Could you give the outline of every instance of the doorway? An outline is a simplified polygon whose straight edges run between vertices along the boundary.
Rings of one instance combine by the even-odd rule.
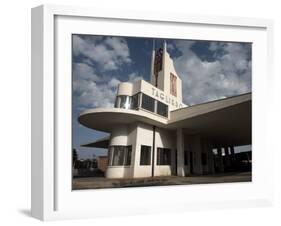
[[[193,152],[189,152],[190,154],[189,158],[190,156],[189,160],[190,158],[190,174],[193,174]]]

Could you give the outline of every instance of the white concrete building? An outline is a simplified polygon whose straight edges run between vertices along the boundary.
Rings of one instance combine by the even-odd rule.
[[[152,55],[150,83],[142,80],[133,83],[125,82],[119,84],[114,108],[97,108],[84,111],[79,117],[79,122],[83,125],[93,129],[110,133],[110,136],[85,146],[108,148],[108,166],[106,173],[106,178],[130,178],[177,175],[182,176],[187,176],[191,174],[204,174],[224,171],[230,168],[234,161],[234,146],[251,144],[251,94],[246,94],[220,100],[192,106],[185,105],[182,101],[182,82],[175,69],[172,61],[164,43],[163,49],[153,50]]]

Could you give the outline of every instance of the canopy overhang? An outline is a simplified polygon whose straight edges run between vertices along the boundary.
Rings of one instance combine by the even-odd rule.
[[[242,145],[251,144],[252,114],[252,108],[251,93],[241,95],[196,105],[183,108],[170,112],[170,116],[169,119],[148,112],[132,110],[111,108],[112,109],[100,109],[102,108],[91,109],[81,114],[78,119],[81,124],[90,128],[106,132],[111,132],[112,128],[120,124],[128,124],[137,122],[141,122],[171,130],[175,130],[178,128],[183,128],[184,134],[189,135],[195,134],[211,140],[214,143],[232,145]],[[103,147],[108,146],[108,141],[102,140],[104,141],[98,141],[88,144],[88,147]]]

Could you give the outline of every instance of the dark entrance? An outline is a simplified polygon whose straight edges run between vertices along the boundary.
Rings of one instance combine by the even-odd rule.
[[[193,152],[189,152],[190,154],[190,174],[193,174]]]
[[[177,149],[175,149],[175,166],[173,171],[172,171],[174,176],[178,175],[177,174],[177,163],[178,165],[177,160]]]

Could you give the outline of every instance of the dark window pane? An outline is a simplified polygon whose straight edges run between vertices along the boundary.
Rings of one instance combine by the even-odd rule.
[[[118,96],[117,95],[114,106],[116,108],[120,108],[120,97]]]
[[[125,164],[126,166],[131,165],[131,160],[132,146],[127,146],[126,149],[126,153]]]
[[[128,146],[111,146],[109,150],[109,164],[113,166],[122,166],[127,165],[125,166],[131,165],[132,145]]]
[[[129,109],[130,107],[131,97],[129,96],[119,96],[120,100],[120,108]]]
[[[146,94],[142,94],[142,108],[143,108],[149,111],[154,112],[155,100],[149,96],[145,95]]]
[[[124,161],[125,147],[123,146],[114,146],[113,149],[113,158],[112,165],[115,166],[119,166],[123,165]]]
[[[139,94],[135,94],[137,95],[132,96],[131,101],[131,109],[137,109],[139,106]]]
[[[171,165],[171,150],[166,148],[157,148],[157,165]]]
[[[150,165],[151,163],[151,148],[152,147],[148,146],[141,145],[141,150],[140,161],[140,165]]]
[[[161,102],[157,101],[157,114],[161,115],[165,117],[169,116],[168,115],[168,106],[165,104]]]

